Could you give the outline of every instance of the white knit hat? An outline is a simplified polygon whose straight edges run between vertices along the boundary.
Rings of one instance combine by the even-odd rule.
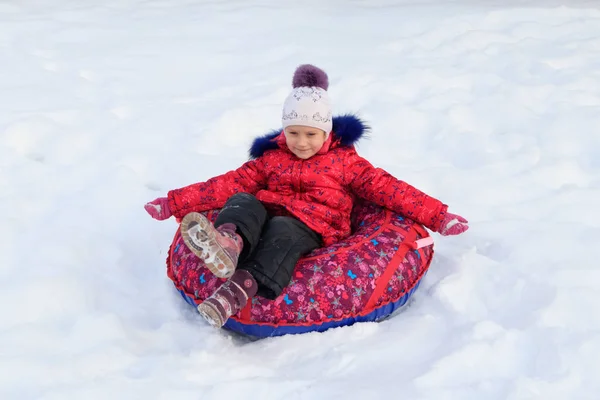
[[[293,125],[311,126],[325,131],[328,136],[332,129],[332,112],[331,103],[327,92],[328,84],[328,77],[324,71],[314,66],[308,65],[302,65],[295,70],[293,81],[293,90],[284,102],[282,120],[283,128]]]

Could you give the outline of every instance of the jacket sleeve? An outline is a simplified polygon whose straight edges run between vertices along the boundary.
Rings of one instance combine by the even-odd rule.
[[[344,178],[345,182],[357,196],[398,213],[423,225],[433,231],[437,232],[445,216],[448,206],[443,203],[393,176],[381,168],[376,168],[353,150],[345,157],[344,168]]]
[[[199,212],[222,208],[227,200],[234,194],[243,192],[244,193],[255,194],[261,189],[266,186],[266,175],[264,169],[264,161],[260,158],[247,162],[237,169],[212,178],[206,181],[193,184],[182,188],[169,191],[167,195],[171,212],[177,218],[182,218],[190,212]]]

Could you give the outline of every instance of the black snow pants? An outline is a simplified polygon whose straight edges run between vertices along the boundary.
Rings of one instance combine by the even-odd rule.
[[[291,280],[293,270],[298,260],[304,255],[321,246],[322,237],[312,230],[306,225],[293,217],[279,216],[270,217],[263,204],[252,195],[245,193],[239,193],[230,197],[220,212],[214,225],[217,227],[225,223],[234,223],[244,243],[243,249],[238,262],[238,269],[246,270],[252,274],[258,284],[258,290],[257,295],[272,300],[278,297]]]

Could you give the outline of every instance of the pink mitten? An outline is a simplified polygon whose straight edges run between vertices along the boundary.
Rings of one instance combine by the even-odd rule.
[[[446,213],[446,215],[440,226],[439,233],[444,236],[458,235],[464,232],[469,229],[468,222],[465,218],[458,215],[450,213]]]
[[[151,217],[157,220],[165,220],[171,217],[172,214],[169,208],[168,202],[168,198],[164,197],[155,199],[151,202],[147,203],[144,207],[145,209]]]

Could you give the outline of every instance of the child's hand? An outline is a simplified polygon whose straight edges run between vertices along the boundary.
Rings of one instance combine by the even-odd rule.
[[[468,222],[465,218],[458,215],[450,213],[446,213],[446,215],[440,226],[439,233],[444,236],[458,235],[464,232],[469,229]]]
[[[157,220],[165,220],[171,217],[172,214],[169,208],[168,202],[168,198],[164,197],[155,199],[151,202],[147,203],[144,207],[145,209],[151,217]]]

